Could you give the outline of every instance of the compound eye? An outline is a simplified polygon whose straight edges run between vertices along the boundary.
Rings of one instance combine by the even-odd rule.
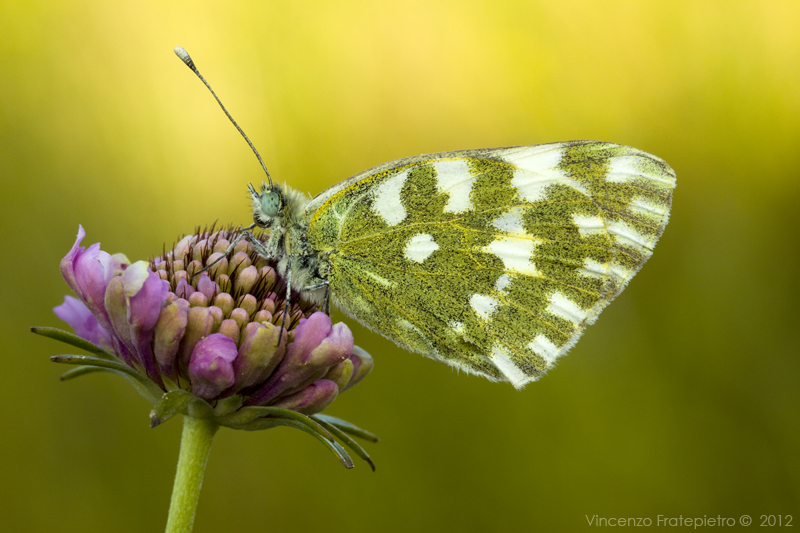
[[[260,200],[262,212],[269,217],[273,217],[277,216],[281,209],[282,205],[282,199],[280,193],[274,190],[270,190],[263,193]]]

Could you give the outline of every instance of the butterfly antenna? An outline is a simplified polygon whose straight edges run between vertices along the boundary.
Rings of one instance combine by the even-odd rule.
[[[179,46],[175,46],[174,51],[176,54],[199,78],[206,86],[212,94],[226,115],[248,144],[256,156],[267,176],[270,186],[272,186],[271,176],[258,152],[250,140],[241,128],[231,116],[207,81],[200,73],[186,50]]]

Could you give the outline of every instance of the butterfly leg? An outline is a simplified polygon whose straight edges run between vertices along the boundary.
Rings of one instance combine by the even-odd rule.
[[[303,287],[298,292],[304,293],[314,291],[325,287],[325,293],[322,299],[322,303],[319,307],[325,314],[330,315],[330,303],[329,296],[330,292],[329,285],[329,281],[324,280],[317,283]],[[315,278],[318,280],[321,278]]]
[[[322,304],[320,308],[324,313],[330,315],[329,288],[329,282],[326,280],[315,284],[306,286],[301,289],[300,288],[300,292],[309,292],[317,290],[325,287],[325,293],[322,299]]]
[[[243,235],[253,246],[258,256],[259,256],[267,260],[272,260],[276,255],[274,252],[274,248],[275,247],[271,248],[265,245],[259,240],[251,233],[248,231],[243,234]]]
[[[284,305],[284,313],[282,319],[281,326],[277,343],[277,346],[280,346],[282,334],[286,324],[287,315],[289,314],[289,309],[291,294],[291,274],[293,259],[291,253],[288,257],[287,270],[285,278],[287,287],[286,288],[286,295]]]
[[[321,288],[330,286],[328,281],[324,281],[319,283],[312,285],[304,287],[299,291],[303,292],[312,291]]]
[[[243,228],[243,231],[232,241],[223,254],[211,263],[200,270],[191,274],[190,281],[195,276],[207,271],[223,258],[227,256],[242,239],[247,238],[252,243],[256,240],[249,230],[254,229],[255,223],[247,228]]]
[[[284,307],[284,312],[281,323],[281,331],[279,332],[278,345],[280,345],[283,330],[286,325],[287,315],[289,315],[291,300],[291,273],[295,258],[294,255],[288,255],[287,270],[285,278],[287,286]],[[325,314],[330,314],[329,289],[329,281],[321,281],[321,282],[301,288],[300,292],[312,291],[321,288],[325,287],[326,291],[324,299],[323,307]]]
[[[329,284],[326,283],[325,291],[325,295],[323,301],[323,312],[329,316],[331,311],[330,306],[330,288]]]

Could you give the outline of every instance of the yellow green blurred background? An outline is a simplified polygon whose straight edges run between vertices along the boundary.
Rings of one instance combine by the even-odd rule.
[[[328,410],[381,435],[381,443],[367,446],[378,466],[375,474],[362,462],[348,472],[315,439],[287,428],[254,433],[220,430],[209,463],[194,531],[571,531],[589,528],[586,517],[728,516],[793,515],[800,526],[800,347],[798,341],[800,303],[800,2],[713,1],[424,1],[216,2],[92,1],[56,2],[3,0],[0,4],[0,160],[3,249],[2,362],[3,426],[0,442],[0,519],[4,531],[159,531],[165,523],[180,434],[178,419],[149,430],[149,405],[118,377],[99,373],[62,384],[48,356],[72,350],[27,332],[30,325],[64,326],[51,312],[69,290],[57,270],[80,225],[106,250],[146,259],[200,223],[249,223],[245,185],[263,179],[257,161],[204,88],[171,50],[183,45],[263,155],[274,177],[312,194],[373,165],[418,153],[578,139],[601,139],[634,146],[666,159],[679,176],[671,221],[650,262],[556,369],[521,393],[403,351],[353,324],[357,342],[376,357],[374,374]]]

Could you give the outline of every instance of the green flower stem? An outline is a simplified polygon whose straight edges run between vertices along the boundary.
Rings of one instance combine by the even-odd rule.
[[[211,420],[195,418],[190,416],[184,416],[184,422],[180,448],[179,458],[167,523],[166,533],[190,533],[192,530],[205,468],[214,436],[219,426]]]

